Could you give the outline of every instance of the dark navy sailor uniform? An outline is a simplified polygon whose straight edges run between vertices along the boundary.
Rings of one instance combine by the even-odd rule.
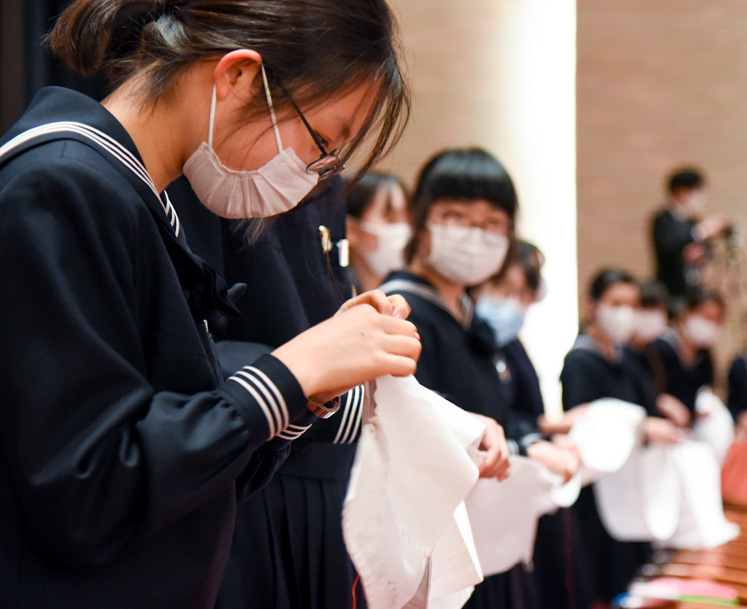
[[[592,485],[583,488],[577,501],[571,509],[574,517],[574,529],[581,533],[573,541],[574,567],[589,574],[592,586],[591,598],[608,601],[618,594],[624,592],[636,571],[649,558],[650,544],[637,542],[621,542],[613,539],[603,527],[597,510]],[[648,412],[652,412],[654,407],[649,401],[652,396],[631,357],[629,351],[619,350],[620,358],[616,361],[611,361],[604,357],[593,339],[586,335],[580,335],[570,352],[566,356],[561,374],[563,408],[567,411],[576,406],[604,398],[615,398],[643,406]]]
[[[697,352],[692,365],[685,365],[681,360],[679,354],[678,337],[674,332],[670,332],[652,342],[647,351],[649,358],[650,365],[658,392],[670,394],[682,402],[689,409],[694,421],[695,403],[698,391],[705,386],[712,386],[714,381],[714,369],[712,357],[708,350],[702,349]]]
[[[585,607],[588,603],[588,593],[583,573],[573,571],[567,564],[567,557],[572,550],[571,531],[572,523],[569,509],[560,509],[555,513],[542,516],[538,522],[533,558],[536,587],[542,609],[569,609]],[[521,341],[516,339],[498,350],[497,365],[503,383],[504,393],[508,406],[508,415],[512,422],[512,426],[522,436],[523,440],[539,437],[537,418],[544,413],[544,405],[537,373]]]
[[[729,369],[728,378],[728,407],[736,423],[743,411],[747,411],[747,353],[743,352],[734,359]]]
[[[217,309],[229,314],[233,308],[215,274],[187,249],[176,213],[150,186],[133,142],[118,121],[97,102],[69,90],[52,88],[43,90],[0,144],[38,125],[62,121],[86,123],[75,132],[55,133],[29,142],[0,157],[0,241],[3,326],[0,384],[0,607],[11,609],[65,608],[86,609],[212,609],[227,559],[238,498],[264,484],[288,451],[288,442],[274,438],[291,425],[310,421],[305,396],[291,373],[271,355],[247,361],[224,382],[203,320]]]
[[[342,539],[341,514],[361,419],[362,387],[345,395],[340,413],[317,424],[294,444],[291,454],[266,488],[240,505],[227,573],[216,607],[223,609],[344,609],[352,606],[355,574]],[[168,188],[189,235],[194,232],[193,226],[201,226],[202,243],[197,244],[190,238],[191,246],[222,267],[229,282],[247,283],[249,294],[261,294],[262,298],[242,298],[236,303],[243,313],[240,317],[216,323],[217,348],[225,364],[246,350],[271,350],[333,314],[351,294],[339,263],[341,247],[344,251],[345,212],[341,181],[337,178],[285,215],[273,219],[257,241],[249,244],[245,235],[249,225],[219,219],[201,206],[184,180]],[[357,607],[363,606],[360,596]]]
[[[409,320],[415,324],[421,337],[422,351],[415,376],[425,386],[435,391],[466,410],[494,418],[504,426],[513,453],[524,452],[519,442],[519,435],[510,425],[502,382],[492,359],[496,349],[492,331],[485,321],[475,316],[471,301],[465,296],[462,303],[465,316],[464,324],[457,321],[445,307],[435,289],[424,278],[405,272],[396,272],[389,275],[381,289],[388,294],[400,293],[412,308]],[[502,608],[527,609],[538,607],[537,591],[532,575],[520,565],[505,573],[491,576],[478,585],[465,607],[469,609],[498,609]]]

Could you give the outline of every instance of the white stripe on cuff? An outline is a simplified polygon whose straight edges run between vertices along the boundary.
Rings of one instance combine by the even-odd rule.
[[[266,418],[270,432],[270,438],[274,437],[287,426],[289,419],[286,405],[284,399],[279,403],[276,398],[280,393],[270,379],[254,367],[248,366],[233,375],[228,379],[238,383],[248,391],[257,402]]]
[[[282,417],[284,427],[288,426],[290,419],[287,405],[283,396],[276,386],[272,381],[265,373],[258,369],[253,367],[248,367],[245,369],[251,369],[260,380],[262,380],[274,395]]]
[[[293,440],[297,439],[307,431],[311,426],[305,426],[289,425],[288,427],[279,433],[277,437],[282,438],[288,440]]]
[[[345,444],[352,443],[355,439],[360,426],[365,391],[364,386],[360,385],[349,392],[339,429],[333,443],[338,444]]]

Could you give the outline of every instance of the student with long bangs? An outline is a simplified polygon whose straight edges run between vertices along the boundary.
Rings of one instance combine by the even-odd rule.
[[[345,195],[347,212],[347,237],[350,248],[350,273],[352,282],[358,292],[378,288],[389,273],[404,268],[404,250],[412,234],[409,215],[408,193],[403,183],[393,175],[377,172],[369,172],[354,183],[348,182]]]
[[[548,442],[524,443],[522,434],[508,424],[508,398],[493,359],[497,348],[492,329],[476,312],[466,288],[483,283],[502,268],[510,245],[518,203],[513,182],[503,165],[486,151],[477,148],[445,150],[429,160],[420,174],[412,203],[413,237],[406,250],[407,270],[390,274],[382,288],[386,293],[403,295],[412,308],[411,319],[418,328],[423,348],[416,375],[420,382],[464,409],[505,426],[508,439],[503,456],[504,467],[495,473],[500,480],[507,476],[508,454],[522,454],[544,460],[543,452],[554,452]],[[471,609],[511,607],[538,607],[537,589],[532,575],[518,565],[508,572],[489,577],[477,587],[465,606]]]
[[[112,91],[101,104],[68,89],[41,90],[23,117],[0,140],[0,250],[8,263],[2,267],[4,330],[0,425],[0,561],[5,567],[0,583],[0,607],[60,607],[89,609],[212,609],[224,572],[238,499],[263,486],[287,453],[290,435],[335,409],[330,399],[382,374],[407,375],[414,371],[421,346],[404,301],[372,292],[349,302],[344,311],[255,360],[249,359],[224,381],[205,320],[237,311],[222,279],[188,248],[184,230],[164,188],[184,173],[205,207],[227,218],[267,217],[294,207],[320,180],[334,175],[367,135],[374,137],[367,166],[395,142],[407,113],[408,92],[399,70],[391,11],[382,0],[350,0],[343,11],[334,1],[249,0],[77,0],[62,14],[47,41],[51,49],[84,75],[104,71]]]

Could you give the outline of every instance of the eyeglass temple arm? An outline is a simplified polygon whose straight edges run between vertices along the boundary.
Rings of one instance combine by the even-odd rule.
[[[286,96],[313,139],[315,143],[319,148],[323,155],[328,156],[329,154],[323,145],[320,139],[305,117],[285,86],[270,72],[269,74],[270,78],[274,81]]]

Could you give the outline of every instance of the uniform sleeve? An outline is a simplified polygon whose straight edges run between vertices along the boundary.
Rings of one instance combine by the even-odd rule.
[[[311,414],[303,421],[290,425],[280,433],[279,437],[288,440],[298,440],[303,436],[304,441],[313,441],[340,444],[352,444],[356,442],[360,433],[362,417],[362,407],[365,394],[364,384],[352,389],[342,396],[340,411],[328,419],[322,420]],[[271,351],[271,347],[254,343],[225,340],[217,343],[217,349],[224,373],[228,375],[243,361],[253,359]]]
[[[560,378],[562,387],[562,402],[564,410],[567,411],[576,406],[588,403],[600,397],[599,392],[596,388],[596,382],[594,371],[588,358],[582,350],[573,350],[566,356]]]
[[[745,360],[742,356],[738,356],[733,362],[730,367],[728,375],[728,407],[735,421],[737,421],[741,413],[747,410],[747,367],[745,364]]]
[[[5,332],[0,347],[2,409],[0,413],[0,445],[37,548],[62,560],[84,565],[113,561],[125,545],[162,528],[231,490],[261,446],[307,413],[306,399],[295,378],[280,361],[267,354],[207,391],[179,393],[151,385],[151,369],[167,357],[150,359],[145,354],[165,347],[155,337],[166,329],[145,327],[143,311],[152,305],[136,289],[140,276],[158,262],[142,257],[149,254],[134,213],[120,195],[131,190],[125,182],[104,183],[96,170],[78,162],[56,160],[49,172],[46,167],[22,168],[0,183],[0,279]],[[184,353],[182,357],[205,358],[204,353]]]

